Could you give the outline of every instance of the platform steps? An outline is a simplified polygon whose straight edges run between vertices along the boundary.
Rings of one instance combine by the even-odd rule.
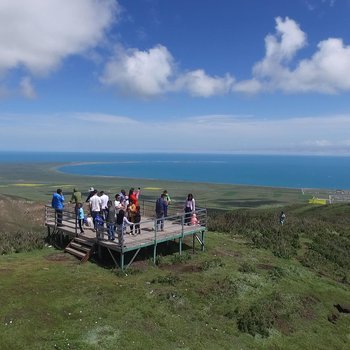
[[[74,237],[67,246],[64,251],[79,258],[81,263],[83,263],[87,261],[92,255],[95,249],[95,243],[80,237]]]

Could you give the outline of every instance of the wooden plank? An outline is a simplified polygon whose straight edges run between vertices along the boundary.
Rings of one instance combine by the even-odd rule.
[[[73,240],[76,242],[83,243],[81,244],[87,245],[91,247],[96,243],[92,241],[90,241],[90,240],[78,237],[77,237]]]
[[[86,253],[81,252],[72,248],[67,247],[66,249],[65,247],[65,252],[67,252],[78,257],[83,258],[85,257]]]
[[[75,242],[71,242],[70,245],[72,247],[75,249],[80,250],[87,252],[90,252],[91,248],[91,246],[87,247]]]

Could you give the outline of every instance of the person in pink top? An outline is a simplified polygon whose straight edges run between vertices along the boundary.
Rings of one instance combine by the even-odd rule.
[[[191,219],[191,213],[195,212],[195,200],[192,193],[189,193],[185,202],[185,208],[184,206],[185,214],[185,224],[190,225]]]

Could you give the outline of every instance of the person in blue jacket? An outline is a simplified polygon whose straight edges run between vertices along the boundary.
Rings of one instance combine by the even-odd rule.
[[[58,226],[62,226],[62,220],[64,205],[64,198],[63,194],[62,189],[57,189],[56,193],[53,194],[52,201],[52,206],[55,210],[56,214],[56,225]]]

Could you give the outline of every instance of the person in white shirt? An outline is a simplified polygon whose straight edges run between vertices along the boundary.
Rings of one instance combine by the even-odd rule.
[[[97,215],[100,215],[101,211],[101,203],[102,205],[101,199],[98,195],[98,194],[97,190],[94,190],[94,192],[89,201],[90,208],[91,214],[92,217],[94,222],[94,227],[96,231],[96,226],[95,219]]]
[[[100,194],[99,194],[101,201],[101,213],[105,221],[108,215],[108,206],[109,196],[104,193],[104,191],[100,191]]]
[[[124,209],[125,209],[123,205],[120,200],[120,196],[121,195],[117,194],[116,193],[115,198],[114,204],[115,208],[116,214],[118,214],[119,210]]]

